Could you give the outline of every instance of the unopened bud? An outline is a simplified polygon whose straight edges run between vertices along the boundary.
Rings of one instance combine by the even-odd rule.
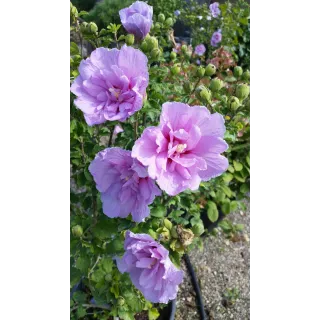
[[[96,33],[98,31],[98,27],[97,26],[94,22],[90,22],[89,24],[90,32],[92,33]]]
[[[176,228],[177,227],[173,227],[170,231],[171,236],[176,239],[178,238],[178,234]]]
[[[185,54],[186,52],[187,54],[188,49],[186,45],[182,45],[181,48],[181,52]]]
[[[128,46],[130,46],[134,44],[134,41],[135,39],[133,34],[127,34],[125,38],[125,41]]]
[[[155,31],[160,31],[161,27],[160,23],[156,22],[158,23],[155,23],[154,28]]]
[[[165,25],[169,27],[171,27],[173,24],[173,19],[171,18],[167,18],[165,21]]]
[[[250,87],[246,84],[239,84],[236,89],[236,96],[241,100],[242,100],[246,99],[249,95],[250,91]]]
[[[196,90],[196,95],[198,99],[202,101],[209,102],[211,101],[211,94],[210,90],[203,85],[200,85]]]
[[[148,50],[148,45],[146,41],[143,41],[140,47],[140,48],[145,54]]]
[[[176,59],[177,55],[176,52],[172,51],[170,54],[170,59],[172,60]]]
[[[228,101],[228,105],[231,110],[235,111],[239,108],[240,104],[240,102],[238,98],[234,96],[232,96]]]
[[[207,76],[211,76],[215,74],[216,72],[216,67],[212,64],[208,64],[205,69],[205,75]]]
[[[158,15],[158,21],[162,23],[163,22],[165,21],[165,15],[161,13]]]
[[[76,7],[74,6],[72,6],[71,9],[71,15],[74,17],[78,17],[78,11]]]
[[[87,27],[88,23],[86,22],[82,22],[80,26],[80,30],[82,33],[86,33],[87,31]]]
[[[158,229],[155,231],[159,234],[160,234],[161,239],[165,241],[168,241],[171,237],[170,231],[165,227],[163,227]]]
[[[79,225],[77,225],[72,228],[72,233],[74,237],[81,237],[83,233],[83,230],[81,226]]]
[[[205,73],[205,68],[201,66],[199,67],[198,68],[196,74],[198,77],[203,77]]]
[[[119,306],[123,306],[125,303],[125,299],[123,297],[119,296],[117,302],[117,303]]]
[[[158,48],[158,42],[157,38],[153,37],[151,37],[146,40],[148,46],[148,50],[150,51],[156,48]]]
[[[250,80],[250,72],[251,71],[247,70],[242,74],[242,79],[247,81]]]
[[[236,66],[234,69],[234,75],[237,79],[238,78],[243,74],[243,70],[240,66]]]
[[[179,66],[177,65],[176,65],[172,67],[170,71],[172,75],[176,75],[180,73],[181,70]]]
[[[151,53],[151,58],[155,60],[156,60],[160,57],[161,53],[161,51],[157,48],[156,48],[152,50]]]
[[[212,92],[217,92],[222,88],[224,84],[222,80],[218,78],[214,78],[216,79],[213,79],[210,83],[209,87]]]

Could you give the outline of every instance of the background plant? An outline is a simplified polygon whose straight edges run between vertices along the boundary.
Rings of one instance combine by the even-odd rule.
[[[178,54],[172,51],[175,45],[172,28],[175,18],[171,13],[163,13],[164,17],[154,13],[152,32],[143,41],[131,45],[141,50],[147,55],[149,63],[149,84],[143,108],[121,124],[123,132],[115,136],[114,131],[117,122],[107,122],[101,125],[90,127],[85,123],[82,112],[73,105],[74,97],[71,93],[70,153],[71,163],[71,287],[73,291],[71,301],[71,319],[94,318],[107,319],[111,316],[118,316],[122,319],[134,319],[134,315],[140,312],[148,313],[149,319],[157,319],[161,305],[153,305],[144,299],[142,295],[132,284],[127,274],[120,274],[112,258],[123,255],[124,232],[129,229],[135,233],[146,233],[157,239],[169,250],[171,260],[179,267],[183,253],[196,246],[202,247],[201,235],[207,232],[203,221],[216,222],[221,214],[226,218],[218,223],[228,238],[234,239],[244,226],[232,224],[226,216],[238,208],[245,208],[242,199],[246,197],[250,187],[250,124],[249,117],[250,111],[249,94],[250,74],[247,69],[221,62],[216,68],[203,62],[203,66],[198,66],[188,47],[183,46]],[[188,190],[171,198],[163,192],[162,197],[157,197],[151,206],[151,215],[145,222],[137,224],[130,219],[110,219],[102,213],[100,197],[88,168],[97,153],[107,147],[118,146],[130,151],[135,141],[142,133],[145,127],[158,124],[162,104],[168,101],[178,101],[194,105],[204,105],[212,112],[218,112],[224,116],[227,130],[224,137],[230,146],[226,154],[230,164],[228,171],[219,177],[210,181],[201,183],[199,190],[192,192]],[[83,57],[82,42],[87,41],[95,48],[100,46],[119,47],[127,41],[127,36],[119,24],[109,23],[100,29],[95,23],[81,20],[83,15],[71,4],[71,29],[72,35],[70,69],[71,83],[78,74],[78,66]],[[222,59],[220,53],[216,54]]]

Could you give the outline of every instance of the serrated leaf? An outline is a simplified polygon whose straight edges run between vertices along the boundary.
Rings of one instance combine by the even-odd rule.
[[[85,303],[86,301],[87,296],[84,292],[80,291],[76,291],[76,293],[75,291],[72,297],[73,300],[79,303]]]
[[[208,217],[211,222],[214,222],[218,220],[219,214],[217,207],[215,203],[211,201],[208,201],[207,206],[208,204],[208,208],[207,213]]]
[[[101,264],[101,268],[107,273],[111,273],[113,268],[113,266],[114,264],[112,259],[110,258],[102,258],[100,264]]]
[[[76,262],[76,268],[80,270],[83,273],[87,273],[90,265],[90,258],[87,256],[79,256]]]
[[[84,307],[80,306],[79,308],[78,306],[77,313],[77,317],[79,318],[83,318],[86,314],[86,309]]]

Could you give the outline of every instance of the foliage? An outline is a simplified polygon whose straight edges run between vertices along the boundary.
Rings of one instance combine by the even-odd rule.
[[[147,88],[147,97],[141,110],[121,124],[123,132],[114,137],[113,132],[116,122],[109,122],[91,127],[85,123],[82,112],[75,108],[71,94],[70,150],[71,168],[71,272],[71,287],[73,291],[71,302],[71,319],[90,319],[90,315],[100,319],[108,319],[112,316],[133,320],[135,313],[147,312],[150,319],[156,319],[159,314],[157,309],[162,307],[148,302],[132,284],[128,274],[121,274],[117,269],[114,258],[123,254],[124,232],[129,229],[136,233],[146,233],[158,240],[169,250],[172,262],[179,267],[182,254],[197,246],[201,248],[202,244],[201,236],[206,232],[207,226],[203,222],[207,218],[212,222],[218,221],[219,212],[226,216],[244,205],[242,201],[250,190],[250,156],[249,152],[250,140],[250,99],[241,86],[250,84],[249,71],[236,69],[231,65],[220,63],[215,72],[200,71],[195,62],[196,58],[186,50],[182,50],[175,55],[171,55],[174,44],[172,24],[166,22],[168,17],[176,18],[168,10],[176,9],[177,1],[170,7],[166,7],[162,1],[148,1],[155,6],[155,11],[163,9],[165,20],[154,15],[154,25],[149,35],[158,39],[154,43],[148,36],[143,42],[132,44],[147,55],[149,63],[149,84]],[[226,128],[225,139],[229,145],[226,155],[230,165],[227,172],[220,176],[207,182],[202,182],[197,192],[188,190],[170,198],[165,192],[150,205],[151,216],[142,223],[138,224],[131,219],[109,218],[102,213],[100,195],[88,170],[88,166],[98,152],[111,145],[131,150],[135,140],[140,137],[145,127],[158,124],[162,104],[168,101],[178,101],[194,105],[204,105],[212,112],[218,112],[224,116]],[[79,41],[70,43],[70,78],[72,82],[77,75],[80,62],[83,57],[81,45],[83,39],[90,42],[93,47],[119,47],[124,44],[126,34],[118,23],[112,24],[111,16],[105,16],[102,28],[80,20],[79,16],[85,15],[71,10],[71,31],[78,36]],[[234,225],[226,219],[219,222],[220,227],[230,239],[243,230],[243,225]],[[199,41],[212,35],[195,30]],[[111,8],[114,18],[118,15],[118,10],[128,5],[122,1],[121,8]],[[235,52],[227,35],[232,31],[228,30],[225,34],[225,43]],[[195,11],[190,18],[196,21],[195,15],[206,10],[202,6],[200,11]],[[221,59],[221,54],[221,50],[213,53]],[[110,1],[104,1],[103,5],[110,5]],[[250,51],[244,51],[245,58]],[[229,27],[234,29],[234,25],[230,23]],[[228,48],[221,48],[228,53]],[[208,94],[201,94],[203,90]]]

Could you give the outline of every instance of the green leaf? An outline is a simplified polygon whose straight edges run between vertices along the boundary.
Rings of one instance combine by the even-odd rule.
[[[238,209],[238,202],[236,201],[232,201],[231,200],[230,207],[231,212],[232,212]]]
[[[117,299],[119,296],[119,287],[118,283],[113,283],[112,288],[111,286],[110,290],[115,296]]]
[[[221,209],[224,214],[229,214],[231,211],[231,206],[229,201],[224,203],[223,203],[221,207]]]
[[[223,191],[227,196],[228,197],[230,198],[232,196],[232,192],[230,188],[229,187],[225,185],[222,185],[220,186]]]
[[[119,317],[124,320],[134,320],[134,318],[133,314],[128,311],[119,310],[118,313]]]
[[[216,194],[216,200],[219,202],[223,202],[225,199],[225,193],[223,191],[219,190],[218,190]]]
[[[239,231],[243,231],[244,229],[244,224],[236,224],[235,227],[236,230]]]
[[[157,207],[151,209],[151,216],[157,217],[160,218],[165,216],[166,212],[166,208],[162,205],[158,205]]]
[[[80,306],[77,310],[77,314],[78,318],[81,318],[85,316],[86,314],[86,309],[84,307]]]
[[[76,293],[75,291],[72,297],[75,302],[81,303],[85,303],[87,298],[87,297],[85,293],[80,291],[76,291]]]
[[[208,204],[208,207],[207,214],[210,221],[213,222],[217,221],[218,217],[219,217],[219,213],[217,207],[215,203],[211,201],[208,201],[207,206]]]
[[[87,256],[79,256],[79,257],[76,262],[76,268],[80,270],[83,273],[87,273],[90,265],[90,258]]]
[[[171,251],[170,249],[170,258],[173,263],[176,267],[180,268],[181,258],[180,254],[176,251]]]
[[[160,315],[160,314],[156,308],[151,308],[153,309],[149,309],[148,312],[148,316],[149,320],[156,320]]]
[[[228,183],[233,179],[233,175],[230,173],[225,173],[223,176],[223,180],[227,183]]]
[[[250,189],[249,185],[247,184],[242,184],[240,188],[240,192],[244,194],[246,194]]]
[[[239,173],[235,173],[234,175],[235,179],[243,183],[245,183],[246,179],[242,177]]]
[[[235,170],[234,169],[232,165],[229,165],[228,169],[227,170],[232,173],[234,173]]]
[[[79,53],[79,49],[76,43],[72,42],[70,44],[70,54],[71,56],[78,55]]]
[[[241,171],[243,169],[243,165],[239,162],[235,161],[233,161],[233,164],[236,171]]]
[[[103,270],[107,273],[111,273],[112,272],[113,264],[114,266],[113,261],[111,258],[102,258],[101,262],[100,263]]]
[[[77,284],[80,280],[81,278],[81,274],[80,270],[77,269],[73,267],[71,267],[70,274],[70,286],[72,287]]]
[[[230,232],[232,229],[232,224],[229,222],[231,221],[229,221],[225,219],[225,220],[220,221],[219,223],[219,227],[225,232]]]
[[[91,279],[95,282],[97,283],[102,281],[104,278],[105,274],[103,270],[99,269],[95,270],[91,275]]]
[[[246,161],[249,166],[250,166],[250,156],[248,156],[250,155],[246,156]]]

